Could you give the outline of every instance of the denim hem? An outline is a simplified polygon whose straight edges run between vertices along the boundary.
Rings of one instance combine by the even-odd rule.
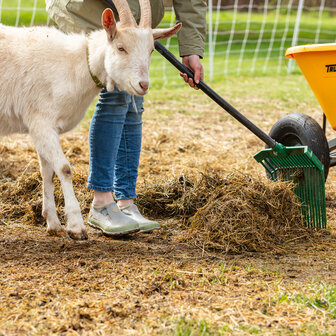
[[[137,198],[137,195],[135,194],[132,195],[132,194],[126,196],[121,194],[117,195],[114,195],[115,200],[126,199],[133,199]]]
[[[111,191],[111,192],[113,191],[113,187],[102,187],[96,186],[90,183],[88,183],[87,186],[88,189],[99,191],[104,191],[108,192]]]

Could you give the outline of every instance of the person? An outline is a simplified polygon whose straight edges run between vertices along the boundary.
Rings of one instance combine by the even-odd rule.
[[[127,93],[116,88],[111,92],[102,90],[91,121],[89,132],[89,173],[87,187],[93,190],[93,200],[88,219],[89,225],[99,229],[109,236],[122,235],[134,232],[148,232],[161,228],[158,223],[144,217],[134,203],[136,196],[136,186],[141,146],[142,133],[143,97],[134,96],[134,99]],[[197,90],[196,84],[204,75],[201,60],[203,56],[206,31],[206,2],[202,0],[172,0],[176,16],[176,21],[182,23],[182,27],[178,34],[179,51],[183,63],[194,71],[194,81],[188,78],[186,74],[181,74],[185,82]],[[73,17],[74,24],[64,23],[64,15],[59,15],[63,30],[75,30],[78,23],[91,25],[95,21],[92,9],[95,3],[90,0],[93,5],[87,3],[82,12]],[[163,18],[164,8],[162,0],[151,0],[152,20],[152,28],[156,27]],[[127,0],[137,22],[140,18],[140,10],[138,0]],[[85,8],[92,8],[86,15],[90,16],[90,20],[83,20]],[[117,18],[118,14],[111,0],[107,0]],[[100,17],[96,14],[96,28],[100,23]],[[67,4],[67,8],[71,7],[71,0]],[[48,0],[46,0],[48,9]]]

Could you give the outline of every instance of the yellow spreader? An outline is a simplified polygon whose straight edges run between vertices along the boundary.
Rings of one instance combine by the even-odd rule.
[[[287,49],[285,56],[288,58],[295,59],[309,84],[323,110],[330,124],[335,131],[336,129],[336,43],[332,43],[328,44],[320,44],[297,46]]]

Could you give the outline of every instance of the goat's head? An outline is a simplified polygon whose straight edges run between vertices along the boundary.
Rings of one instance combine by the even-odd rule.
[[[113,0],[119,15],[120,21],[116,22],[115,18],[111,9],[106,9],[102,15],[102,24],[107,34],[107,45],[105,57],[105,68],[107,75],[107,80],[106,87],[108,91],[112,91],[115,83],[119,89],[126,91],[133,95],[143,96],[148,92],[149,84],[149,70],[150,58],[154,48],[154,41],[172,36],[181,28],[181,24],[178,24],[173,27],[165,29],[151,29],[151,10],[149,0],[140,0],[141,16],[139,26],[137,25],[126,0]]]

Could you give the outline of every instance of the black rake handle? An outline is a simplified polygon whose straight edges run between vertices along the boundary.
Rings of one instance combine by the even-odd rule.
[[[243,115],[240,112],[227,102],[219,95],[204,82],[201,79],[198,84],[195,83],[199,88],[220,106],[238,121],[242,124],[259,138],[271,148],[273,148],[276,146],[277,142],[259,128]],[[194,79],[194,75],[193,71],[180,62],[170,51],[166,49],[163,45],[156,41],[155,44],[155,49],[164,57],[174,66],[181,72],[187,74],[189,78]]]

